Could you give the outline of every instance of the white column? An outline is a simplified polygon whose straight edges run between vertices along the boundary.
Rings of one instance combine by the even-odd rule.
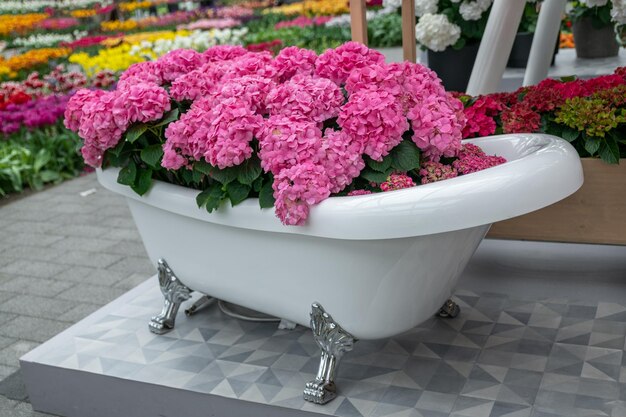
[[[467,89],[467,94],[474,95],[492,93],[498,90],[522,15],[526,0],[495,0],[492,7]]]
[[[566,4],[566,0],[551,0],[542,2],[537,25],[525,73],[523,84],[524,86],[536,84],[547,77],[549,68],[556,42],[560,32],[560,23]]]

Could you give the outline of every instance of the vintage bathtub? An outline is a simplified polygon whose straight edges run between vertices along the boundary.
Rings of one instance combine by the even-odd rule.
[[[196,191],[158,181],[143,198],[127,187],[116,183],[118,169],[97,170],[98,179],[105,188],[125,196],[150,258],[155,264],[162,259],[159,268],[160,281],[166,300],[163,312],[152,320],[151,329],[159,334],[173,327],[178,307],[193,290],[312,328],[323,352],[319,376],[305,389],[305,398],[322,404],[334,397],[333,375],[336,363],[342,352],[350,350],[355,338],[370,339],[388,337],[406,331],[432,316],[449,297],[462,271],[492,223],[536,210],[560,200],[576,191],[584,180],[577,152],[565,141],[553,136],[534,134],[516,134],[473,139],[488,153],[507,157],[507,163],[478,173],[404,190],[363,196],[331,198],[312,208],[307,226],[301,227],[283,227],[271,209],[260,210],[257,201],[250,199],[233,208],[225,204],[213,215],[196,207]]]

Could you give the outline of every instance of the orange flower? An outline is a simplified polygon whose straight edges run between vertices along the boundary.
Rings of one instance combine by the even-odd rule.
[[[46,13],[32,13],[31,14],[15,15],[0,15],[0,36],[6,36],[13,33],[22,34],[32,30],[37,23],[49,17]]]
[[[102,31],[116,32],[120,31],[123,32],[133,30],[138,27],[138,23],[134,20],[130,20],[122,21],[109,21],[101,23],[101,27]]]
[[[40,49],[34,49],[22,54],[13,56],[8,59],[0,61],[0,75],[8,75],[9,78],[13,78],[18,71],[40,65],[47,64],[49,60],[66,57],[71,53],[71,49],[67,48],[44,48]]]
[[[77,18],[89,18],[95,16],[97,12],[96,11],[95,9],[78,9],[80,10],[75,10],[70,13],[72,17]]]

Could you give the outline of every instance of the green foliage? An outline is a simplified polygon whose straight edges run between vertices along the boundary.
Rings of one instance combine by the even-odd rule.
[[[401,15],[396,13],[391,13],[378,16],[368,22],[368,38],[371,47],[394,47],[402,45],[402,22]]]
[[[59,122],[58,124],[33,131],[24,129],[0,141],[0,195],[22,191],[26,187],[37,190],[42,188],[46,183],[57,183],[76,176],[84,170],[82,158],[76,151],[79,147],[80,141],[77,135],[65,129]]]
[[[610,12],[611,10],[611,2],[607,2],[607,4],[603,6],[588,7],[580,1],[570,2],[571,6],[569,16],[572,22],[577,22],[584,18],[588,18],[591,19],[592,26],[597,29],[612,25]]]

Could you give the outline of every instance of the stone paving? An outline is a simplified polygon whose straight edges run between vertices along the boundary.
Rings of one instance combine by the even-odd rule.
[[[67,182],[0,207],[0,417],[47,416],[41,413],[33,412],[22,384],[19,372],[19,357],[150,277],[156,272],[148,259],[124,200],[102,188],[97,182],[94,173]],[[96,190],[91,193],[82,193],[89,190]]]

